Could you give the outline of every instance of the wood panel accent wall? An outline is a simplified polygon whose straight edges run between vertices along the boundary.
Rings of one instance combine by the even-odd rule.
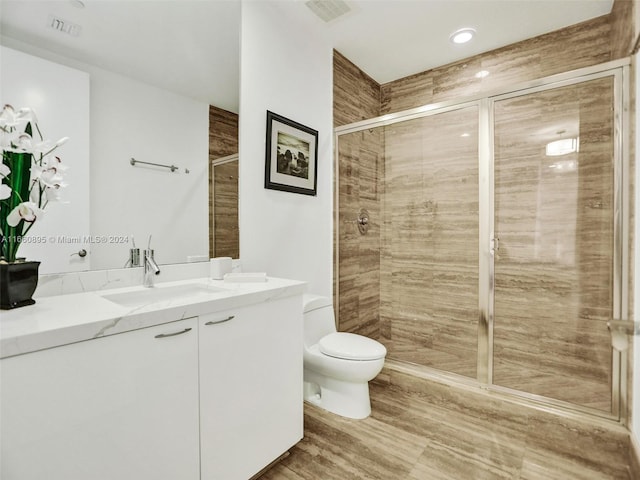
[[[209,257],[222,256],[232,256],[232,258],[239,258],[239,242],[237,198],[238,167],[235,161],[235,170],[233,164],[225,168],[225,176],[219,176],[218,181],[222,181],[226,177],[225,185],[220,185],[216,187],[213,183],[213,170],[211,162],[216,159],[238,153],[238,115],[214,106],[210,106],[209,117],[209,219],[210,230],[209,241]],[[223,202],[217,202],[217,208],[215,212],[215,216],[225,220],[216,222],[214,215],[214,191],[222,193],[225,198]],[[218,238],[217,244],[223,248],[214,250],[214,239]]]

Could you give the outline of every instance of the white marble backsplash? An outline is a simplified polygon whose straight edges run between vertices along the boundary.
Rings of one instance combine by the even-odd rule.
[[[143,267],[115,269],[40,275],[34,298],[42,298],[46,297],[104,290],[109,289],[142,285],[143,275]],[[168,282],[200,278],[209,276],[210,262],[195,262],[178,264],[160,265],[161,273],[155,277],[155,282]],[[240,260],[233,260],[233,272],[242,272]]]

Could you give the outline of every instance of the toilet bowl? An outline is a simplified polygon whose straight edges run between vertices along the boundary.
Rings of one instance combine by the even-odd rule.
[[[380,373],[384,364],[386,349],[382,344],[374,340],[360,335],[336,331],[333,309],[330,298],[313,295],[304,295],[304,400],[331,412],[349,418],[360,419],[368,417],[371,412],[368,382]]]

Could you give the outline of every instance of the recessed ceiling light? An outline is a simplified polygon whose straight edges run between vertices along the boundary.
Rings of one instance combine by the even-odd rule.
[[[79,9],[85,8],[85,5],[83,1],[79,0],[69,0],[72,5],[77,8],[81,8]]]
[[[481,79],[487,77],[490,73],[489,71],[485,70],[481,70],[475,74],[475,77]]]
[[[457,44],[461,44],[469,42],[474,36],[476,32],[474,28],[462,28],[452,33],[449,38],[451,42]]]

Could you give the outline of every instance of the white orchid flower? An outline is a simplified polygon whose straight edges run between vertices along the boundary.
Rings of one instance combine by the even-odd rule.
[[[30,122],[37,123],[37,120],[34,112],[29,108],[23,108],[17,111],[9,104],[5,105],[0,113],[0,128],[4,130],[9,130],[14,129],[20,126],[23,126]]]
[[[38,182],[45,187],[54,188],[59,188],[63,181],[62,173],[68,168],[63,165],[58,157],[53,158],[55,159],[50,159],[41,166],[34,163],[31,167],[31,176],[33,181]]]
[[[0,184],[0,200],[8,199],[11,195],[12,190],[10,186],[5,184]],[[11,172],[10,168],[6,165],[0,162],[0,178],[6,178]]]
[[[16,113],[14,109],[11,105],[5,104],[0,114],[0,127],[4,128],[7,126],[14,126],[15,121]]]
[[[6,219],[9,226],[15,227],[23,220],[29,223],[33,223],[45,213],[34,202],[22,202],[8,214]]]
[[[61,173],[67,170],[68,168],[66,165],[62,164],[62,162],[60,158],[56,156],[57,157],[51,157],[49,158],[44,162],[47,168],[55,170],[57,173]]]
[[[25,133],[21,133],[12,143],[11,151],[19,153],[32,153],[33,147],[33,143],[32,138],[29,134]]]
[[[61,202],[60,190],[68,186],[63,182],[55,185],[56,186],[46,188],[44,193],[46,198],[47,203],[50,202],[55,202],[66,203],[68,202]]]
[[[48,140],[39,142],[35,142],[31,135],[25,132],[13,131],[7,132],[3,130],[0,130],[0,145],[4,151],[12,151],[18,153],[28,153],[39,156],[46,156],[68,141],[69,137],[64,137],[57,141],[55,144]]]
[[[0,200],[3,200],[8,198],[11,196],[12,190],[8,185],[4,184],[0,184]]]
[[[47,155],[57,148],[57,144],[52,144],[52,142],[48,140],[36,143],[30,135],[26,133],[20,133],[17,138],[13,139],[9,148],[5,148],[5,150],[13,151],[17,153],[27,153],[35,155]]]
[[[0,128],[0,146],[3,150],[8,151],[12,151],[15,144],[18,138],[22,133],[16,130],[6,131]]]

